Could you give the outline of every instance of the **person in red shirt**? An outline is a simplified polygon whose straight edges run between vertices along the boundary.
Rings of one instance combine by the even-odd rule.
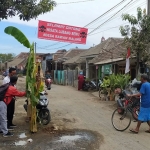
[[[78,90],[81,90],[83,86],[84,80],[83,72],[79,72],[81,73],[78,75]]]
[[[0,100],[0,133],[3,133],[4,138],[5,137],[9,137],[14,135],[8,131],[7,126],[7,105],[10,103],[14,96],[22,97],[26,95],[26,92],[22,92],[17,90],[16,87],[13,87],[16,85],[18,78],[17,76],[14,76],[10,77],[10,85],[7,90],[5,96],[4,100]]]

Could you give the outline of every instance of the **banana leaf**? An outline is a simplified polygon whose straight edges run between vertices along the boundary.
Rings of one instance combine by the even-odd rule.
[[[9,26],[5,28],[4,32],[9,35],[12,35],[17,41],[18,39],[18,43],[19,42],[25,46],[25,47],[30,48],[30,43],[26,36],[18,29],[17,28],[12,26]]]

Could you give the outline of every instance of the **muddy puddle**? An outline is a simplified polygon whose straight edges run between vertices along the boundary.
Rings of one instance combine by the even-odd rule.
[[[6,150],[11,149],[18,150],[22,149],[31,150],[98,150],[102,141],[102,137],[101,135],[91,131],[85,130],[72,130],[62,131],[48,132],[48,128],[37,133],[33,134],[20,133],[14,137],[8,138],[0,138],[0,146],[2,150]]]

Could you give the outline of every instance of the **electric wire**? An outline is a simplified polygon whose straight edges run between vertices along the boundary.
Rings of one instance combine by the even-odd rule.
[[[54,46],[62,42],[56,42],[56,43],[42,47],[43,46],[37,48],[44,49],[45,48]]]
[[[127,7],[123,10],[115,17],[114,17],[110,20],[114,20],[116,18],[120,17],[120,14],[123,13],[124,13],[124,11],[131,7],[133,4],[138,2],[139,1],[141,0],[135,0],[134,2],[129,5],[127,6],[129,7]],[[99,22],[104,21],[108,18],[112,17],[111,16],[110,14],[109,16],[104,19],[103,19],[98,22],[93,23],[92,26],[97,25],[95,24],[99,24]]]
[[[127,24],[125,23],[120,25],[112,27],[111,27],[107,29],[105,29],[96,33],[91,34],[88,36],[92,36],[103,32],[106,31],[116,28],[120,27],[121,26]]]
[[[60,49],[64,47],[66,47],[72,44],[73,43],[69,43],[69,44],[59,47],[51,49],[43,48],[41,48],[37,46],[37,48],[43,49],[46,50],[51,50],[52,51],[56,49]]]
[[[92,1],[96,1],[94,0],[86,0],[84,1],[78,1],[74,2],[76,1],[72,2],[61,3],[57,3],[57,5],[68,4],[80,3]]]
[[[119,16],[122,14],[125,14],[134,9],[135,8],[139,8],[137,7],[142,6],[146,4],[146,2],[143,2],[141,3],[137,6],[134,7],[130,9],[128,9],[125,11],[121,12],[115,17],[110,20],[113,20],[117,18],[123,19]]]
[[[116,12],[113,16],[111,16],[112,17],[105,21],[104,23],[101,24],[102,24],[89,33],[88,35],[90,36],[115,28],[116,28],[120,26],[113,27],[108,29],[106,29],[102,31],[93,34],[92,33],[99,29],[99,28],[106,23],[112,20],[111,19],[113,19],[114,16],[116,16],[120,12],[125,9],[125,8],[128,9],[130,5],[132,5],[134,3],[138,1],[135,1],[132,3],[133,0],[130,1],[129,3],[127,3],[123,8]],[[54,48],[52,50],[54,50],[54,49],[60,49],[60,48],[66,47],[70,45],[73,43],[68,44],[60,47]],[[45,50],[50,50],[50,49],[45,49],[45,48],[42,48],[42,49],[45,49]],[[127,8],[128,5],[128,8]],[[90,23],[88,24],[89,25]],[[96,20],[96,19],[95,19]],[[87,25],[86,25],[87,26]],[[121,26],[121,25],[120,25]],[[91,34],[91,35],[90,34]],[[59,42],[58,42],[59,43]],[[56,44],[56,43],[55,43]],[[48,47],[48,46],[47,46]],[[41,48],[40,48],[41,49]]]
[[[93,23],[97,20],[106,15],[106,14],[110,12],[120,5],[127,0],[122,0],[122,1],[107,11],[103,14],[101,15],[97,18],[92,21],[83,27],[86,27]],[[63,46],[62,47],[63,47],[71,45],[73,43],[68,44]],[[58,49],[61,48],[61,47],[58,47]],[[46,47],[48,47],[47,45]],[[44,49],[43,47],[42,49]],[[38,46],[38,48],[39,48],[39,47]],[[57,48],[56,47],[56,49],[57,49]]]
[[[88,35],[89,35],[94,32],[98,29],[103,25],[109,21],[111,19],[122,10],[132,2],[134,0],[132,0],[128,3],[122,8],[118,11],[117,10],[117,14],[116,12],[113,16],[110,17],[112,18],[110,18],[103,23],[95,29],[91,31]],[[52,50],[56,49],[59,49],[65,47],[66,47],[72,44],[72,43],[65,45],[61,47],[55,48]],[[47,48],[47,50],[48,50],[48,49]]]
[[[95,29],[90,32],[89,34],[93,33],[94,32],[97,30],[106,23],[108,22],[116,15],[122,10],[130,4],[133,0],[132,0],[124,6],[112,16],[100,25]]]
[[[92,21],[85,26],[83,27],[86,27],[90,25],[104,16],[113,10],[117,7],[119,6],[127,0],[122,0],[122,1],[107,11]]]
[[[88,36],[91,36],[105,31],[110,30],[114,28],[116,28],[122,25],[125,25],[123,24],[120,25],[106,29],[97,33],[95,33]],[[69,44],[59,47],[51,49],[53,50],[61,48],[66,47],[72,44],[73,43],[69,43]],[[37,45],[38,48],[46,50],[51,50],[48,48],[38,47]]]

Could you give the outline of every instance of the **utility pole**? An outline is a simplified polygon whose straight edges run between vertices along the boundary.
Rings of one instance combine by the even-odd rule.
[[[36,42],[34,43],[35,51],[35,56],[36,54]]]
[[[147,0],[147,14],[150,15],[150,0]]]

